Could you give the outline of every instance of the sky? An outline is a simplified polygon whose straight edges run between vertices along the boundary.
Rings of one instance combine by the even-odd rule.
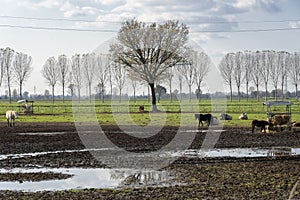
[[[222,87],[213,87],[221,84],[217,68],[219,62],[226,53],[248,50],[254,51],[268,49],[277,51],[300,52],[300,15],[299,11],[300,1],[296,0],[202,0],[145,0],[141,1],[133,0],[86,0],[82,1],[76,0],[0,0],[0,48],[11,47],[16,51],[25,53],[33,57],[33,72],[24,86],[23,91],[27,91],[31,94],[44,94],[45,89],[50,89],[41,73],[42,67],[47,58],[64,54],[70,57],[76,53],[86,53],[91,52],[100,47],[108,40],[115,38],[123,22],[134,18],[146,22],[157,22],[162,23],[168,20],[176,20],[187,25],[190,31],[189,38],[202,48],[212,60],[215,66],[210,72],[207,83],[206,91],[221,90]],[[0,88],[0,94],[7,90],[4,83]],[[62,93],[61,86],[56,86],[56,94]],[[141,86],[139,92],[147,92],[145,88]],[[13,88],[18,88],[16,83]]]

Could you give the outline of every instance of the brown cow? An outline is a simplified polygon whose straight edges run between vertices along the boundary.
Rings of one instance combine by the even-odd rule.
[[[272,116],[270,120],[269,118],[270,127],[276,126],[280,125],[279,126],[286,124],[288,124],[290,121],[290,115],[286,114],[277,114],[273,116]]]
[[[270,125],[269,124],[269,122],[264,120],[255,120],[257,119],[253,120],[251,124],[252,124],[252,133],[254,133],[255,126],[256,127],[261,127],[261,132],[263,132],[263,129],[266,134],[266,126]]]

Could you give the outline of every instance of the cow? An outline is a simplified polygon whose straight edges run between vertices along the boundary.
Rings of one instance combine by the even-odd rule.
[[[276,114],[272,116],[269,120],[270,127],[276,126],[280,125],[279,126],[286,124],[289,124],[290,122],[290,115],[286,114]]]
[[[240,120],[248,120],[248,117],[246,113],[242,113],[239,117]]]
[[[220,115],[220,119],[223,120],[232,120],[232,116],[229,115],[225,113],[221,113]]]
[[[254,131],[255,127],[261,127],[261,132],[263,132],[263,129],[266,134],[266,126],[270,125],[269,124],[269,122],[264,120],[256,120],[256,119],[252,121],[252,134]]]
[[[15,120],[18,116],[18,113],[15,111],[8,111],[6,112],[7,126],[10,127],[11,127],[15,125]]]
[[[199,121],[198,126],[200,126],[200,122],[203,127],[203,121],[207,122],[208,126],[211,124],[212,120],[213,119],[211,114],[195,114],[195,119],[199,119],[197,120]]]
[[[297,122],[295,121],[291,123],[292,125],[292,127],[300,127],[300,122]]]

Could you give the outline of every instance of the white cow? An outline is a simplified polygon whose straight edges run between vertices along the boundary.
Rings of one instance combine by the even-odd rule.
[[[18,113],[15,111],[7,111],[6,114],[7,124],[9,128],[10,125],[10,127],[14,126],[15,122],[15,120],[18,116]]]

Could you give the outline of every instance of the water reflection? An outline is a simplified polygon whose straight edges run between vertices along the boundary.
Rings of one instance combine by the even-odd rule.
[[[162,185],[167,182],[166,181],[170,180],[168,173],[164,172],[156,171],[152,170],[146,171],[139,170],[134,173],[130,174],[129,175],[126,171],[122,170],[115,173],[111,174],[111,176],[114,180],[115,179],[123,180],[120,182],[120,186],[126,186],[137,187],[145,185],[157,185],[157,183],[161,183],[158,185]]]
[[[280,147],[273,147],[269,148],[242,148],[220,149],[191,149],[183,151],[177,152],[172,153],[172,156],[185,157],[237,157],[235,158],[244,157],[260,157],[281,156],[291,156],[300,155],[300,148]]]
[[[51,191],[56,190],[81,189],[86,188],[113,188],[130,187],[153,186],[172,185],[172,179],[166,171],[155,171],[153,170],[145,171],[130,169],[111,169],[95,168],[91,169],[79,168],[58,168],[52,169],[48,168],[38,169],[31,169],[15,168],[10,170],[4,169],[0,169],[0,173],[18,173],[51,172],[69,174],[73,174],[74,176],[70,178],[62,180],[55,180],[39,181],[35,182],[25,181],[22,183],[17,182],[9,181],[0,182],[0,186],[1,190],[20,190],[30,192],[42,191],[47,190]]]
[[[23,135],[34,136],[38,135],[43,136],[56,135],[60,135],[68,133],[66,132],[29,132],[27,133],[15,133],[18,135]]]

